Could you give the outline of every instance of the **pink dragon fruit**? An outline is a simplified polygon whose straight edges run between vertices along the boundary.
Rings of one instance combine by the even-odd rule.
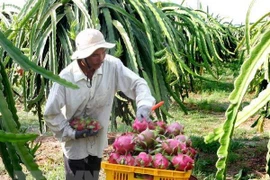
[[[100,130],[102,127],[99,122],[99,121],[89,118],[85,118],[81,117],[82,118],[77,117],[73,119],[69,122],[69,123],[72,128],[77,130],[80,131],[86,129],[93,129],[95,131]]]
[[[163,151],[169,155],[176,155],[176,154],[181,152],[181,147],[182,147],[181,143],[178,140],[174,139],[167,139],[163,141],[161,145],[163,150],[165,150]]]
[[[167,125],[164,121],[160,120],[156,122],[156,130],[158,133],[159,134],[164,134],[167,128]]]
[[[151,155],[146,153],[147,152],[141,152],[138,154],[139,155],[135,157],[135,164],[136,166],[145,167],[150,167],[151,165],[152,160],[152,156]]]
[[[136,136],[138,137],[134,138],[136,139],[136,144],[141,147],[145,148],[149,148],[154,145],[154,141],[156,137],[155,136],[154,130],[151,130],[147,128],[148,129],[146,129]]]
[[[130,154],[126,154],[128,155],[120,155],[120,156],[117,160],[117,164],[126,165],[130,166],[134,166],[135,164],[135,158]]]
[[[187,147],[188,147],[192,146],[192,142],[190,138],[187,136],[183,134],[182,134],[175,136],[174,140],[175,139],[176,139],[183,143],[185,143]]]
[[[180,134],[183,134],[184,132],[184,126],[182,125],[178,122],[174,122],[170,124],[167,126],[166,132],[165,132],[167,136],[172,137],[174,137]]]
[[[168,168],[170,164],[169,160],[164,156],[160,153],[155,154],[152,158],[152,165],[154,168],[161,169],[168,169]]]
[[[187,171],[192,169],[194,166],[194,160],[189,156],[185,154],[178,154],[178,155],[173,157],[171,161],[172,165],[174,166],[175,170],[183,171]]]
[[[143,120],[141,121],[136,118],[133,124],[132,123],[132,127],[135,131],[135,132],[139,133],[145,130],[146,128],[147,130],[148,124],[148,123],[146,119],[145,118],[141,119]]]
[[[113,142],[113,147],[116,152],[122,155],[126,154],[134,150],[135,146],[135,142],[133,141],[134,135],[130,133],[125,133],[115,139],[114,144]]]
[[[109,163],[117,164],[119,162],[117,162],[120,157],[120,154],[116,153],[117,152],[113,152],[111,153],[110,154],[108,160]]]

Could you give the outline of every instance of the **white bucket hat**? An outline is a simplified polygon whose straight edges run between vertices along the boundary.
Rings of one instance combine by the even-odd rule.
[[[106,42],[103,35],[99,30],[93,29],[86,29],[82,31],[76,36],[76,37],[75,41],[77,50],[72,54],[71,59],[75,60],[76,59],[82,59],[88,57],[95,51],[100,48],[112,48],[116,45],[115,44]]]

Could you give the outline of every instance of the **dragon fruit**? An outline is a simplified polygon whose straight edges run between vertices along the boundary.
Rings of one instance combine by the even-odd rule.
[[[141,152],[138,154],[139,155],[135,157],[135,164],[136,166],[145,167],[150,167],[151,165],[152,160],[152,156],[151,155],[146,153],[147,152]]]
[[[189,155],[191,158],[195,159],[196,155],[197,155],[197,151],[192,147],[187,147],[186,152],[185,154]]]
[[[92,129],[93,131],[97,131],[101,129],[102,127],[99,122],[99,121],[89,118],[85,118],[81,117],[82,118],[77,117],[73,119],[69,122],[69,123],[72,128],[77,130],[80,131],[86,129]]]
[[[99,122],[97,121],[91,120],[87,125],[87,129],[93,129],[93,131],[97,131],[102,128],[101,127],[101,126]]]
[[[175,136],[174,140],[175,139],[176,139],[183,143],[185,143],[187,147],[191,147],[192,145],[191,139],[187,136],[183,134],[182,134]]]
[[[196,156],[197,152],[192,146],[191,140],[184,133],[184,126],[177,122],[174,122],[168,125],[164,121],[148,122],[144,119],[143,121],[138,121],[136,118],[132,126],[133,126],[134,131],[124,133],[117,137],[112,145],[113,146],[113,150],[108,158],[108,162],[113,163],[131,166],[145,167],[150,168],[162,169],[167,170],[165,169],[184,171],[191,170],[194,166],[194,160]],[[149,175],[144,177],[143,174],[138,174],[141,175],[139,179],[153,179],[153,176]]]
[[[173,157],[171,161],[172,164],[176,170],[183,171],[187,171],[192,169],[194,165],[194,160],[189,156],[185,154],[178,154],[178,155]]]
[[[117,163],[119,164],[133,166],[135,165],[135,159],[131,154],[128,154],[124,155],[119,155],[121,156],[117,159]]]
[[[136,140],[136,144],[141,147],[146,148],[151,148],[154,144],[155,135],[154,131],[147,128],[147,129],[143,131],[139,134],[137,135]]]
[[[160,120],[156,122],[156,128],[155,128],[159,135],[160,134],[164,134],[167,128],[167,125],[164,121]]]
[[[135,131],[135,132],[139,133],[143,131],[148,127],[148,123],[146,119],[144,117],[141,121],[136,118],[133,124],[132,123],[132,127]]]
[[[116,138],[113,144],[113,148],[114,148],[116,152],[122,155],[126,154],[134,150],[135,146],[135,142],[133,141],[134,137],[134,135],[130,133],[125,133],[120,136]]]
[[[152,161],[152,165],[154,168],[161,169],[168,169],[168,168],[170,164],[169,160],[164,156],[160,153],[155,154],[152,158],[153,159]]]
[[[184,126],[182,125],[178,122],[174,122],[170,124],[169,124],[166,129],[166,132],[165,132],[168,137],[174,137],[180,134],[183,134],[184,132]]]
[[[111,153],[110,154],[108,160],[109,163],[117,164],[120,157],[120,154],[116,153],[117,152],[113,152]]]
[[[178,140],[174,139],[167,139],[163,141],[161,145],[163,150],[165,150],[163,151],[169,155],[175,155],[180,152],[181,152],[181,144]]]

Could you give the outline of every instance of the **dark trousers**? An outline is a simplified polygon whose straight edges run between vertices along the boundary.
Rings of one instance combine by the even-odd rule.
[[[96,156],[89,156],[83,159],[76,160],[68,159],[64,154],[64,163],[66,176],[66,180],[98,180],[99,176],[99,172],[101,167],[101,158],[99,158]]]

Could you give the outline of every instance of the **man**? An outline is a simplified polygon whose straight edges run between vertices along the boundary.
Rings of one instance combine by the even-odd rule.
[[[123,65],[119,59],[110,55],[106,54],[106,50],[115,46],[115,44],[106,42],[103,35],[100,31],[93,29],[87,29],[80,32],[76,38],[76,46],[77,50],[73,53],[72,58],[74,61],[61,71],[59,76],[77,85],[79,89],[73,89],[65,87],[57,83],[53,84],[46,104],[44,116],[47,126],[51,129],[55,136],[61,143],[64,154],[64,160],[66,175],[66,179],[98,179],[103,151],[107,145],[107,133],[114,96],[117,91],[121,91],[130,98],[135,100],[137,106],[136,119],[149,118],[150,111],[156,100],[152,96],[146,81]],[[97,133],[90,130],[75,131],[68,122],[77,117],[90,117],[98,121],[102,127]]]

